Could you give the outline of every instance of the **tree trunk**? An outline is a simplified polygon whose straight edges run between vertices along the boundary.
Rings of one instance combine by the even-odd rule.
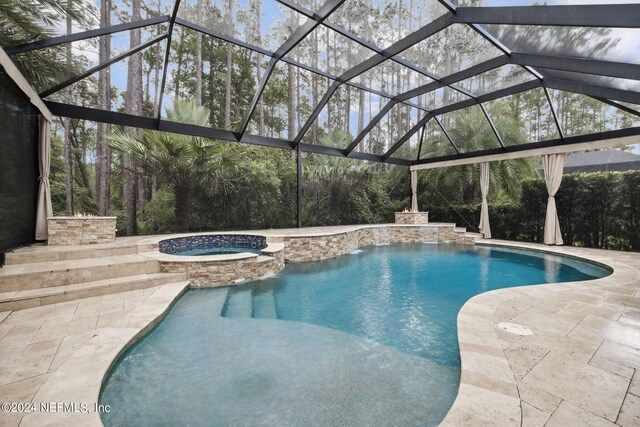
[[[111,159],[111,149],[106,144],[106,136],[110,131],[110,125],[103,123],[97,123],[96,156],[96,193],[98,208],[98,214],[105,217],[108,213],[110,205],[110,185]],[[98,93],[100,110],[111,111],[110,76],[110,67],[107,67],[99,72]],[[107,61],[110,57],[110,47],[111,35],[105,35],[100,38],[99,59],[100,63]],[[111,0],[101,0],[100,24],[102,28],[110,26]]]
[[[364,120],[365,98],[365,93],[362,89],[359,92],[359,99],[358,120],[358,133],[359,135],[362,131],[364,127]]]
[[[137,233],[137,200],[140,196],[136,194],[138,187],[136,180],[137,176],[136,166],[128,153],[124,153],[123,158],[123,202],[125,210],[127,233],[129,235],[133,235]],[[125,113],[136,115],[141,115],[142,111],[142,68],[141,55],[137,54],[129,57],[128,64],[127,87],[125,102]],[[141,43],[141,29],[133,29],[130,34],[130,47],[133,48]],[[140,0],[132,0],[132,13],[131,17],[132,21],[140,20]],[[141,132],[137,130],[133,132]]]
[[[231,84],[233,61],[233,48],[231,43],[227,43],[226,64],[225,96],[225,128],[228,129],[231,127]],[[225,21],[230,30],[232,30],[232,16],[233,0],[228,0],[225,15]]]
[[[233,53],[232,44],[228,42],[227,47],[226,70],[225,93],[225,128],[229,129],[231,125],[231,83],[233,60]]]
[[[196,74],[195,100],[198,107],[202,105],[202,39],[202,34],[199,32],[197,32],[196,37]],[[196,22],[201,25],[202,24],[201,19],[203,12],[202,0],[198,0],[196,4]]]
[[[181,78],[182,66],[184,51],[184,39],[185,31],[180,31],[180,40],[178,44],[177,51],[178,57],[175,81],[175,94],[174,99],[180,99],[179,90],[180,92],[180,82]],[[162,97],[162,94],[158,95]]]
[[[318,96],[318,85],[316,73],[312,73],[312,97],[311,108],[315,109],[319,101]],[[313,66],[317,69],[318,65],[318,40],[317,31],[312,32],[313,42],[312,62]],[[317,120],[314,120],[311,126],[312,128],[312,143],[315,144],[317,140],[318,128]]]
[[[288,117],[288,125],[287,129],[288,135],[288,139],[291,140],[295,137],[295,111],[296,107],[295,102],[295,95],[294,72],[294,66],[288,63],[287,82],[289,90],[288,95],[288,109],[287,113]]]
[[[158,117],[159,112],[158,110],[159,106],[160,88],[160,69],[162,66],[162,58],[160,46],[160,43],[158,43],[155,48],[155,58],[154,81],[154,102],[153,117]],[[158,1],[157,7],[158,16],[162,15],[161,14],[161,3],[162,2]],[[161,30],[161,26],[157,26],[157,36],[160,36]]]
[[[350,100],[351,86],[347,86],[346,102],[345,115],[345,128],[346,132],[350,134],[350,113],[351,105]]]
[[[151,178],[151,200],[155,200],[156,198],[157,190],[158,186],[157,181],[157,175],[155,174],[153,174]]]
[[[74,216],[73,186],[73,169],[72,152],[71,129],[71,119],[67,118],[63,118],[64,134],[64,147],[65,169],[66,195],[66,212],[67,216]],[[71,44],[69,43],[66,49],[66,60],[67,64],[71,69],[71,57],[72,53],[71,48]],[[66,22],[67,35],[72,33],[72,22],[71,18],[67,13]],[[72,104],[71,96],[71,90],[70,87],[67,91],[68,104]],[[68,6],[72,8],[72,0],[68,0]]]
[[[79,146],[80,140],[77,135],[77,123],[75,127],[72,122],[71,142],[73,147],[72,154],[75,159],[78,171],[81,179],[79,183],[87,190],[89,197],[92,197],[92,191],[90,182],[89,173],[83,160],[86,156],[82,154]]]
[[[177,183],[174,184],[175,204],[174,210],[176,223],[176,232],[180,233],[189,231],[189,214],[190,192],[190,188],[188,184]]]

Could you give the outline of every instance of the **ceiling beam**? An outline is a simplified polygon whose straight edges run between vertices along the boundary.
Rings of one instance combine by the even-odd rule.
[[[464,153],[459,156],[445,156],[437,158],[420,160],[409,169],[418,170],[471,164],[488,161],[510,160],[514,159],[548,154],[567,153],[603,148],[636,144],[640,144],[640,127],[631,128],[577,136],[532,143],[510,146],[500,149],[493,149],[470,153]]]
[[[170,18],[168,15],[115,25],[97,29],[64,35],[62,36],[49,38],[6,48],[5,51],[10,55],[27,52],[34,50],[50,47],[58,46],[59,45],[115,33],[168,22]]]
[[[390,158],[401,146],[413,136],[418,130],[423,129],[427,122],[433,117],[431,113],[428,113],[420,120],[391,147],[382,157],[383,160]]]
[[[190,29],[242,47],[242,48],[257,52],[263,55],[273,58],[275,53],[258,46],[247,43],[240,40],[182,19],[178,18],[175,23]],[[299,62],[291,58],[285,56],[279,60],[332,80],[337,80],[338,76]],[[382,92],[354,82],[343,82],[346,84],[355,88],[369,92],[385,98],[391,98],[391,95]],[[408,101],[403,101],[404,104],[423,110],[425,109],[416,105]]]
[[[543,81],[544,86],[548,88],[578,93],[590,96],[627,102],[635,104],[640,104],[640,92],[635,92],[628,90],[624,90],[601,86],[569,80],[564,80],[547,77]]]
[[[171,49],[171,45],[174,27],[180,5],[181,0],[175,0],[166,35],[167,41],[163,65],[161,84],[158,94],[159,94],[156,119],[159,128],[162,115],[162,107],[166,83],[168,71],[168,67]]]
[[[233,142],[237,142],[260,146],[290,150],[293,148],[292,142],[286,140],[246,134],[241,137],[237,132],[163,120],[159,121],[150,117],[142,117],[124,113],[103,110],[49,101],[43,101],[53,115],[81,120],[85,120],[121,126],[161,131]],[[301,151],[340,157],[345,157],[343,150],[324,146],[301,143]],[[351,157],[355,159],[378,162],[383,162],[382,157],[366,153],[359,153]],[[385,163],[409,166],[414,162],[406,160],[389,158]]]
[[[253,114],[267,85],[273,71],[278,61],[280,60],[292,50],[313,31],[339,7],[347,0],[329,0],[319,9],[317,19],[309,19],[295,30],[280,47],[276,50],[268,67],[251,102],[238,131],[240,135],[244,135]]]
[[[377,54],[346,71],[338,77],[337,82],[343,82],[348,81],[354,78],[388,59],[402,52],[415,44],[448,27],[453,21],[453,15],[447,13],[419,29],[415,32],[400,40],[393,44],[385,50],[383,54]],[[321,111],[329,100],[333,93],[329,93],[331,87],[314,110]],[[308,119],[303,128],[306,132],[315,118],[313,116]],[[299,143],[305,133],[300,131],[294,140],[295,144]]]
[[[545,68],[550,69],[605,76],[620,78],[640,80],[640,65],[628,63],[613,62],[582,58],[546,55],[517,52],[512,52],[510,62],[514,64]]]
[[[455,23],[480,24],[525,25],[561,26],[600,27],[640,28],[640,4],[594,4],[590,5],[561,5],[498,7],[457,7],[455,15]]]
[[[356,148],[356,147],[379,122],[392,107],[399,102],[402,102],[418,96],[423,95],[449,85],[483,73],[507,64],[509,63],[509,58],[505,55],[500,56],[489,60],[448,76],[441,79],[419,87],[393,97],[385,106],[367,125],[356,137],[346,150],[347,155]]]
[[[152,45],[159,42],[167,37],[167,35],[163,34],[118,55],[106,61],[91,68],[86,71],[67,80],[51,88],[46,90],[39,94],[42,99],[65,88],[93,74],[142,50],[143,50]]]

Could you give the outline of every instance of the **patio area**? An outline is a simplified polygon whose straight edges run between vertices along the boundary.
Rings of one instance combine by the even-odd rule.
[[[612,267],[611,276],[582,283],[564,283],[496,290],[476,296],[466,303],[458,315],[458,332],[462,364],[461,384],[458,397],[442,425],[492,425],[498,420],[501,425],[563,425],[572,424],[633,426],[639,422],[640,381],[637,371],[640,366],[640,271],[640,254],[564,247],[551,249],[547,246],[480,239],[475,245],[511,246],[546,251],[588,259]],[[31,403],[18,410],[3,412],[3,423],[10,425],[41,425],[45,423],[61,423],[67,425],[102,425],[95,409],[103,382],[117,357],[162,319],[172,304],[188,287],[188,281],[175,283],[2,313],[0,351],[5,362],[0,375],[0,395],[4,402]],[[259,230],[254,232],[287,236],[332,234],[346,229],[332,228],[307,230]],[[524,336],[504,331],[502,322],[512,322],[530,329],[533,334]],[[53,409],[46,413],[43,405],[53,402],[78,404],[76,411]]]

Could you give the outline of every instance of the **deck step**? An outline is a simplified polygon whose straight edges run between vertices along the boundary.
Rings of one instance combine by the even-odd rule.
[[[142,274],[148,274],[161,272],[159,262],[136,254],[129,254],[116,256],[92,259],[32,263],[23,265],[8,265],[0,269],[0,293],[21,290],[45,288],[59,286],[65,286],[74,284]]]
[[[466,231],[466,228],[464,227],[454,227],[454,232],[463,233],[467,232]]]
[[[138,245],[135,243],[128,242],[119,244],[113,243],[76,246],[49,246],[38,244],[5,253],[5,264],[8,266],[47,262],[66,261],[118,256],[138,253]]]
[[[251,318],[253,309],[252,304],[252,294],[250,288],[245,290],[239,291],[231,293],[228,297],[224,313],[224,317],[237,318]]]
[[[277,314],[275,298],[273,290],[268,290],[256,293],[253,298],[253,317],[257,318],[278,319]]]
[[[186,280],[186,273],[152,273],[134,275],[74,284],[8,292],[0,293],[0,311],[17,310],[41,306],[78,299],[147,288]]]

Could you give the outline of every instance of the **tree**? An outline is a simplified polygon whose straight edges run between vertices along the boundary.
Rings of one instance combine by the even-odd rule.
[[[74,216],[73,188],[73,172],[72,147],[71,134],[72,136],[71,122],[70,118],[65,117],[63,120],[64,132],[64,148],[65,163],[66,199],[66,212],[67,216]],[[67,44],[66,51],[66,59],[68,69],[71,69],[72,54],[71,49],[71,44]],[[72,31],[72,19],[69,13],[67,13],[66,26],[67,32],[69,35]],[[71,103],[71,88],[67,88],[67,102]],[[68,2],[69,9],[71,9],[72,0],[67,0]]]
[[[104,216],[108,214],[110,203],[110,187],[111,159],[111,150],[106,144],[106,136],[110,130],[110,125],[103,123],[98,123],[96,146],[96,193],[99,215]],[[107,67],[99,72],[99,85],[98,89],[99,103],[100,108],[106,111],[111,110],[111,90],[110,67]],[[111,35],[105,35],[100,38],[99,58],[101,63],[105,62],[110,58]],[[100,17],[100,21],[101,27],[106,27],[110,25],[111,9],[111,0],[101,0]]]
[[[127,234],[132,235],[137,234],[137,172],[135,166],[129,153],[123,152],[123,201],[125,210]],[[134,115],[142,115],[142,110],[143,97],[142,90],[142,58],[140,54],[135,54],[128,58],[127,90],[125,101],[125,112]],[[133,48],[141,44],[141,33],[140,29],[135,29],[130,31],[130,47]],[[134,21],[140,20],[141,16],[140,0],[132,0],[131,6],[132,10],[131,19]],[[140,130],[134,130],[133,132],[139,135]]]
[[[199,137],[147,130],[140,135],[116,129],[109,137],[111,147],[115,150],[128,153],[134,164],[154,173],[171,185],[175,198],[176,231],[185,232],[189,230],[190,199],[193,189],[202,188],[210,195],[228,191],[234,186],[229,176],[230,172],[238,168],[242,160],[235,149],[228,144]],[[185,101],[175,100],[172,110],[167,109],[166,115],[168,120],[200,126],[208,126],[210,111],[205,107],[198,107],[194,101]]]

